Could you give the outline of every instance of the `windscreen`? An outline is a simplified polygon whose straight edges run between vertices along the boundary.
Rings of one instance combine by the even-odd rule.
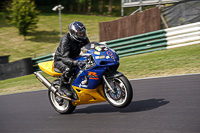
[[[96,42],[92,42],[88,44],[83,47],[82,50],[86,50],[84,51],[90,50],[94,50],[99,52],[103,52],[109,50],[109,47],[108,49],[107,45]]]

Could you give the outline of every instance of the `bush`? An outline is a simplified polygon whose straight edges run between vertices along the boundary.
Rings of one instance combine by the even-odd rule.
[[[28,32],[33,30],[37,28],[37,26],[36,25],[39,19],[38,20],[39,11],[36,10],[36,7],[34,2],[30,0],[12,0],[12,3],[6,8],[7,12],[6,19],[8,23],[13,25],[18,28],[19,32],[19,34],[24,36],[24,39],[26,39],[26,34],[27,36]]]

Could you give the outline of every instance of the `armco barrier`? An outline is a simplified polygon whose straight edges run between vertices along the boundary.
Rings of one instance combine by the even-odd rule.
[[[196,44],[200,44],[200,22],[196,22],[198,23],[194,23],[180,26],[152,32],[147,33],[133,36],[114,40],[109,41],[105,42],[108,46],[112,48],[118,53],[119,57],[121,57],[138,54],[155,51],[158,50],[174,48],[184,46]]]
[[[22,76],[26,75],[31,74],[34,72],[32,65],[32,60],[31,58],[27,58],[25,59],[20,60],[13,62],[4,64],[0,64],[0,80],[3,80],[16,77]]]
[[[7,55],[5,56],[0,56],[0,64],[5,64],[9,62],[9,56],[11,55]]]
[[[160,31],[156,31],[142,34],[129,37],[119,39],[105,42],[108,46],[116,51],[120,58],[121,57],[128,56],[130,55],[139,54],[147,52],[150,52],[156,50],[160,50],[166,47],[167,43],[166,37],[165,36],[166,32],[163,30],[158,30]]]
[[[123,38],[104,42],[101,42],[106,44],[111,48],[115,50],[119,56],[120,57],[139,54],[156,51],[157,50],[169,49],[179,47],[196,44],[200,44],[200,22],[196,22],[198,23],[194,23],[180,26],[152,32],[142,34]],[[53,54],[48,55],[36,58],[33,59],[33,65],[35,70],[38,70],[37,64],[40,62],[48,61],[53,59]]]
[[[198,23],[194,23],[180,26],[166,29],[165,31],[166,31],[167,46],[167,50],[168,49],[179,47],[185,46],[189,45],[200,44],[200,22],[196,22]]]
[[[39,57],[35,58],[32,59],[32,63],[33,65],[34,71],[39,71],[40,70],[37,64],[41,62],[43,62],[53,60],[54,53],[52,54],[51,54]]]

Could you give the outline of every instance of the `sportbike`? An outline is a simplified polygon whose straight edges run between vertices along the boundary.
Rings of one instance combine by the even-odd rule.
[[[51,104],[56,111],[62,114],[69,114],[73,112],[78,105],[87,104],[97,103],[107,101],[115,107],[119,108],[123,108],[129,105],[132,101],[133,93],[132,87],[128,79],[121,73],[117,71],[119,64],[119,57],[116,52],[112,49],[110,49],[107,45],[96,42],[91,42],[93,43],[88,44],[82,48],[82,51],[79,57],[75,58],[75,60],[84,60],[86,63],[86,65],[82,67],[78,67],[74,69],[74,75],[71,81],[70,88],[73,94],[70,98],[65,95],[61,95],[58,93],[58,89],[60,86],[60,78],[62,74],[58,69],[54,68],[53,61],[49,61],[40,63],[38,65],[41,70],[51,76],[56,78],[52,83],[42,75],[40,71],[35,72],[36,77],[48,88],[48,96]]]

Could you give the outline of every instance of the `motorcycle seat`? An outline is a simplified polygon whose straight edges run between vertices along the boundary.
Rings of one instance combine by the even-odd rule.
[[[58,73],[62,73],[59,69],[55,68],[54,67],[54,71]]]

